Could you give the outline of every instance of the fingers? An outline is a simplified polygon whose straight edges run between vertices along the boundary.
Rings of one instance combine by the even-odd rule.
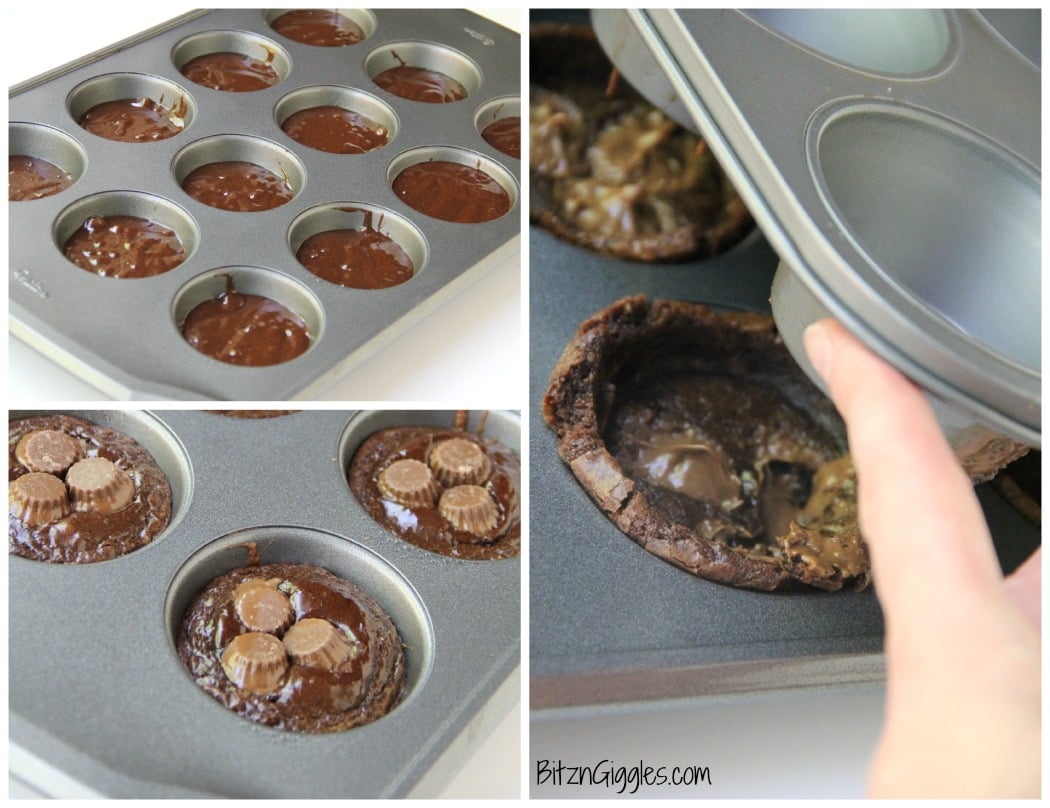
[[[831,396],[847,425],[850,446],[858,476],[861,529],[869,545],[876,583],[887,619],[922,621],[926,615],[950,613],[954,610],[930,609],[931,605],[989,597],[1001,586],[1001,575],[983,515],[969,481],[945,439],[924,394],[891,366],[879,359],[836,322],[824,320],[810,326],[803,337],[808,355],[828,386]]]

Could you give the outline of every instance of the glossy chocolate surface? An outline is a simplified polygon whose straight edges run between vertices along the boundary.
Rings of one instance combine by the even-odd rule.
[[[287,362],[302,354],[310,347],[311,341],[305,322],[296,314],[275,301],[258,295],[240,293],[234,290],[231,283],[217,298],[203,302],[190,311],[182,324],[181,331],[186,341],[198,351],[221,361],[242,366],[266,366]]]
[[[340,731],[372,722],[389,712],[399,701],[405,685],[405,663],[403,646],[394,624],[375,600],[355,586],[318,566],[284,563],[239,568],[213,579],[192,602],[182,621],[177,642],[177,654],[198,685],[227,708],[252,721],[290,731],[315,733]],[[350,647],[350,657],[330,670],[297,663],[288,657],[288,667],[271,692],[255,693],[239,689],[227,676],[220,662],[224,650],[234,638],[250,631],[237,614],[233,594],[238,585],[250,579],[275,580],[278,591],[288,596],[296,622],[311,618],[324,619],[333,625]]]
[[[193,170],[182,182],[182,189],[197,201],[215,208],[236,212],[252,212],[272,209],[288,203],[294,195],[288,180],[259,165],[244,161],[227,161],[206,164]]]
[[[73,181],[69,173],[57,166],[43,159],[26,155],[9,155],[9,201],[22,201],[33,200],[57,194],[69,187]]]
[[[373,81],[381,88],[395,95],[409,100],[427,103],[448,103],[458,101],[467,97],[467,92],[460,82],[440,72],[402,64],[382,72],[373,77]]]
[[[494,121],[486,126],[481,133],[484,140],[500,151],[516,159],[520,159],[521,147],[521,120],[519,116],[508,116]]]
[[[305,239],[297,251],[295,258],[312,273],[330,282],[346,287],[362,289],[380,289],[402,284],[413,277],[415,268],[411,258],[397,242],[372,227],[372,212],[365,211],[365,223],[360,229],[343,229],[320,232]]]
[[[400,172],[393,182],[393,191],[410,207],[435,218],[460,223],[480,223],[499,218],[509,211],[511,204],[509,195],[502,185],[481,169],[459,163],[435,160],[412,165]]]
[[[182,98],[172,110],[149,98],[129,98],[104,102],[90,108],[78,120],[79,125],[89,132],[110,140],[135,143],[154,142],[167,139],[183,131],[187,104]]]
[[[125,278],[142,278],[155,276],[170,271],[185,261],[186,253],[176,233],[164,225],[134,216],[109,215],[88,217],[83,226],[70,236],[64,247],[65,256],[80,268],[104,277]]]
[[[330,10],[310,10],[303,9],[289,11],[274,20],[271,27],[280,34],[298,42],[315,46],[334,47],[353,45],[365,39],[365,32],[359,25],[338,12]]]
[[[46,524],[32,527],[9,515],[9,548],[11,554],[45,562],[81,564],[113,559],[148,544],[168,526],[172,511],[172,493],[168,481],[149,453],[128,436],[115,430],[67,415],[33,416],[9,422],[9,483],[29,472],[18,460],[15,449],[22,436],[35,430],[58,430],[75,438],[88,458],[100,457],[111,461],[124,471],[134,483],[135,491],[131,504],[119,512],[72,511],[62,518]]]
[[[487,560],[514,557],[520,555],[520,460],[513,451],[494,440],[462,431],[427,427],[399,427],[380,431],[367,438],[354,454],[348,477],[351,490],[372,517],[389,531],[425,550],[443,555],[466,559]],[[376,482],[385,468],[397,460],[410,459],[426,463],[433,446],[441,441],[459,437],[477,444],[491,460],[491,469],[482,484],[497,505],[498,515],[495,527],[481,536],[457,529],[440,514],[437,508],[404,506],[383,497]]]
[[[269,61],[263,61],[241,54],[229,52],[217,52],[196,57],[183,65],[181,71],[186,78],[200,85],[218,90],[232,92],[251,92],[265,89],[279,83],[280,78]]]
[[[319,106],[301,110],[288,117],[282,124],[282,130],[299,143],[324,152],[340,154],[362,154],[384,146],[389,140],[389,133],[386,128],[365,116],[354,111],[335,106]]]

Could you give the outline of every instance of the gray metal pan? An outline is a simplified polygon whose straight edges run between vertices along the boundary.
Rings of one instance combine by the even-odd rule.
[[[373,32],[365,41],[345,48],[312,47],[283,38],[268,25],[276,12],[228,10],[191,13],[12,89],[9,101],[11,147],[71,164],[78,179],[57,196],[9,205],[10,226],[19,236],[10,247],[10,325],[15,335],[113,396],[125,398],[276,400],[314,395],[519,250],[519,161],[497,152],[480,137],[480,127],[520,105],[519,36],[466,10],[363,12]],[[179,335],[180,319],[192,304],[217,290],[227,273],[246,291],[275,298],[305,319],[315,339],[310,350],[289,363],[263,368],[244,368],[215,361],[193,350]],[[381,226],[416,259],[417,275],[402,285],[377,291],[346,289],[314,277],[294,259],[295,248],[327,210],[350,205],[386,212]],[[180,232],[192,253],[182,265],[163,275],[137,280],[106,279],[77,269],[60,252],[63,239],[100,205],[110,212],[157,218]],[[514,204],[509,214],[475,226],[441,221],[410,209],[390,189],[394,175],[413,161],[442,158],[481,166],[507,188]],[[185,131],[168,140],[145,145],[105,141],[77,127],[74,112],[111,92],[135,94],[155,86],[189,99],[190,117]],[[387,146],[364,155],[332,155],[297,144],[281,130],[277,120],[306,96],[326,104],[347,92],[397,131]],[[286,173],[297,193],[292,202],[271,211],[243,214],[215,210],[186,196],[178,181],[192,163],[204,159],[250,159]],[[176,63],[210,46],[269,54],[285,77],[277,86],[251,93],[226,93],[197,86],[180,75]],[[404,100],[383,91],[371,79],[399,47],[463,77],[472,94],[458,103],[435,105]]]
[[[599,11],[594,14],[596,28],[613,61],[657,103],[702,130],[785,265],[774,298],[774,314],[795,357],[809,370],[799,343],[802,329],[814,318],[830,312],[929,391],[950,439],[962,444],[979,428],[1038,447],[1040,440],[1040,72],[1031,37],[1016,37],[1017,14],[1023,27],[1039,27],[1039,10],[1023,10],[1005,19],[969,10],[821,10],[706,10]]]
[[[432,411],[302,412],[273,419],[245,420],[199,412],[70,412],[128,433],[149,450],[173,484],[173,515],[170,527],[150,545],[119,559],[88,565],[53,565],[12,557],[9,566],[9,678],[11,744],[101,794],[116,797],[224,796],[229,797],[388,797],[435,794],[518,697],[520,648],[520,561],[463,562],[417,549],[376,525],[350,492],[343,472],[359,442],[379,428],[408,424],[451,425],[453,413]],[[262,727],[232,714],[196,686],[175,655],[174,640],[184,607],[213,576],[246,563],[246,541],[257,542],[262,560],[319,564],[366,589],[392,617],[406,645],[408,685],[404,699],[392,712],[371,724],[340,733],[304,735]],[[491,412],[484,432],[518,451],[520,419],[516,413]]]
[[[651,297],[693,300],[716,306],[769,312],[769,290],[779,259],[758,231],[727,253],[710,261],[658,266],[606,259],[558,241],[535,227],[530,233],[530,700],[532,710],[595,711],[616,704],[638,705],[671,699],[744,696],[755,691],[872,682],[883,678],[882,619],[874,591],[764,593],[740,590],[699,579],[647,553],[605,518],[558,456],[555,436],[542,419],[541,404],[551,370],[581,322],[623,296],[643,293]],[[1039,531],[986,485],[978,489],[1005,569],[1012,569],[1040,543]]]

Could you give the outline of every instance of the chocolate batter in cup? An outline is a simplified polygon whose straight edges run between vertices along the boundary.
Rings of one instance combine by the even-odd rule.
[[[339,229],[320,232],[306,238],[296,252],[296,259],[312,273],[328,281],[345,287],[363,289],[380,289],[398,285],[411,279],[415,272],[415,267],[410,257],[397,242],[373,228],[373,212],[364,210],[365,219],[362,227],[355,229]]]
[[[511,206],[510,196],[500,183],[479,168],[454,162],[434,160],[412,165],[401,171],[393,181],[393,191],[410,207],[434,218],[461,223],[480,223],[499,218],[508,212]]]
[[[78,121],[79,125],[89,132],[110,140],[133,143],[149,143],[167,139],[181,133],[185,127],[184,119],[187,105],[185,99],[180,99],[180,103],[170,109],[149,98],[128,98],[103,102],[92,107],[82,114]]]
[[[244,161],[225,161],[206,164],[197,168],[188,174],[182,183],[183,190],[193,198],[202,203],[219,209],[236,212],[252,212],[272,209],[285,204],[293,198],[294,193],[288,180],[259,165]]]
[[[281,304],[262,296],[237,292],[229,278],[226,290],[216,298],[200,304],[188,313],[181,327],[181,332],[188,343],[198,351],[220,361],[243,366],[268,366],[290,361],[309,349],[311,341],[305,321]]]
[[[274,20],[270,25],[274,30],[290,39],[305,44],[323,47],[338,47],[352,45],[362,41],[366,38],[365,32],[359,25],[338,12],[330,10],[302,10],[290,10]]]
[[[494,121],[486,126],[481,133],[483,139],[494,148],[516,159],[520,159],[521,145],[521,133],[520,124],[521,120],[519,116],[508,116]]]
[[[71,235],[64,246],[64,255],[80,268],[104,277],[123,278],[143,278],[155,276],[172,270],[185,261],[186,252],[177,234],[166,226],[143,218],[124,215],[90,216],[80,228]]]
[[[402,64],[382,72],[373,77],[373,81],[381,88],[395,95],[409,100],[426,103],[447,103],[459,101],[467,97],[468,93],[461,83],[455,79],[437,71]]]
[[[57,194],[69,187],[73,182],[71,175],[61,168],[41,158],[25,155],[9,155],[9,201],[25,201],[39,199]]]
[[[386,145],[389,140],[389,133],[384,126],[357,112],[339,107],[327,105],[304,109],[290,115],[282,124],[282,130],[299,143],[324,152],[340,154],[364,154]]]
[[[185,63],[180,72],[188,79],[198,84],[212,89],[230,92],[251,92],[266,89],[279,83],[280,77],[269,61],[262,61],[246,55],[230,52],[218,52],[199,56]]]

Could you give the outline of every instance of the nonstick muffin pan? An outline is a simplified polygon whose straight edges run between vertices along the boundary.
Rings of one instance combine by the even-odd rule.
[[[424,551],[379,528],[353,497],[343,473],[359,443],[379,428],[415,424],[451,427],[455,413],[427,411],[305,411],[274,418],[249,420],[196,411],[144,412],[69,412],[127,433],[149,450],[168,477],[173,489],[173,523],[154,543],[113,561],[82,565],[59,565],[9,558],[10,647],[9,664],[10,737],[13,744],[101,794],[114,797],[177,796],[274,797],[390,797],[436,793],[517,697],[520,648],[520,560],[465,562]],[[394,711],[366,726],[321,736],[290,733],[258,725],[229,712],[196,685],[175,654],[175,636],[185,607],[213,576],[247,563],[246,542],[256,542],[262,563],[284,561],[317,564],[354,583],[374,597],[393,620],[405,644],[408,688]],[[485,422],[483,433],[519,451],[519,416],[493,410]],[[472,413],[468,430],[477,429],[479,413]],[[12,412],[12,419],[39,413]]]
[[[719,307],[769,312],[769,289],[779,259],[758,231],[725,254],[711,260],[678,265],[651,265],[607,259],[561,242],[534,227],[530,232],[530,620],[530,708],[594,710],[600,705],[696,697],[737,696],[760,690],[853,684],[880,680],[884,674],[882,647],[883,622],[874,591],[756,593],[699,579],[653,556],[617,529],[599,509],[558,456],[555,436],[542,419],[541,405],[550,373],[581,322],[624,296],[645,293],[648,297],[691,300]],[[1005,570],[1012,570],[1040,544],[1040,532],[986,484],[977,488]]]
[[[1001,435],[1038,448],[1041,424],[1040,323],[1041,74],[1031,37],[1016,38],[1017,27],[1039,29],[1039,9],[987,16],[973,10],[773,10],[745,12],[726,10],[595,11],[595,27],[612,61],[654,102],[702,131],[784,263],[774,291],[773,312],[792,354],[815,379],[800,346],[806,324],[829,312],[929,391],[949,440],[958,448]]]
[[[148,398],[280,399],[314,394],[401,334],[430,311],[519,250],[519,162],[488,146],[479,133],[492,119],[516,113],[519,103],[519,36],[469,12],[362,12],[370,36],[354,46],[331,48],[306,45],[284,38],[269,26],[277,10],[193,12],[84,59],[13,88],[9,104],[11,151],[58,157],[79,177],[63,194],[9,206],[11,227],[22,235],[10,247],[12,332],[112,396]],[[179,335],[180,319],[190,305],[218,292],[227,275],[239,290],[271,297],[302,316],[314,337],[311,349],[290,363],[262,368],[233,367],[196,353]],[[375,211],[379,229],[399,241],[416,263],[416,275],[399,286],[374,291],[342,288],[314,276],[294,259],[299,242],[329,223],[340,207]],[[164,275],[134,280],[103,278],[79,270],[63,257],[60,247],[83,213],[128,213],[162,220],[183,237],[189,259]],[[482,224],[454,224],[411,210],[390,189],[397,172],[414,162],[433,158],[479,165],[508,191],[513,207],[504,217]],[[186,130],[160,143],[131,144],[109,141],[80,129],[74,116],[97,98],[171,87],[185,103]],[[192,200],[180,187],[180,180],[202,160],[242,159],[264,164],[287,177],[296,195],[287,205],[257,213],[224,212]],[[281,130],[279,122],[307,104],[351,104],[389,126],[394,135],[385,147],[361,155],[334,155],[298,144]],[[247,50],[273,62],[284,79],[270,89],[244,93],[221,92],[194,84],[179,73],[180,62],[211,46]],[[393,59],[392,52],[463,78],[470,95],[455,104],[425,104],[400,98],[379,88],[370,77]]]

